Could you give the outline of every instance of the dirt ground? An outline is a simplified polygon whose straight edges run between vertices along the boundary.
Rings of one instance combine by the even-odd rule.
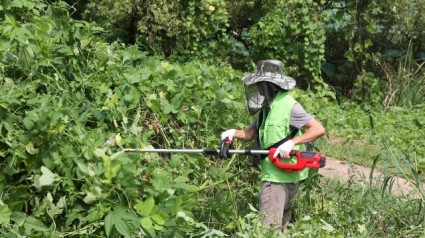
[[[350,180],[360,183],[370,183],[370,177],[371,169],[367,167],[362,166],[337,160],[333,158],[327,157],[326,160],[326,167],[319,169],[319,174],[324,176],[342,180],[346,182]],[[414,190],[410,182],[402,178],[396,178],[393,180],[392,191],[393,193],[399,195],[417,194]],[[383,187],[382,186],[383,177],[379,171],[374,170],[373,177],[373,184],[379,188]]]

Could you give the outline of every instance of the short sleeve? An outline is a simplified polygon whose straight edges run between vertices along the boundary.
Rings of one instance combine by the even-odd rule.
[[[300,104],[296,103],[293,107],[291,112],[290,119],[290,126],[300,129],[301,128],[311,120],[313,119],[313,117],[305,111],[303,107]]]

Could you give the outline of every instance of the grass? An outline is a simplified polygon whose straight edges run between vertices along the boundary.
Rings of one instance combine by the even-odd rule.
[[[419,156],[407,156],[400,151],[382,143],[376,144],[371,141],[352,140],[334,137],[333,138],[321,139],[317,141],[316,146],[325,155],[335,159],[375,169],[377,170],[396,177],[400,177],[408,179],[414,172],[419,179],[425,180],[425,173],[422,173],[423,165]],[[394,159],[396,157],[399,159]]]
[[[360,185],[353,181],[349,181],[345,183],[334,179],[322,178],[312,190],[308,191],[301,188],[300,192],[294,203],[296,211],[296,219],[291,228],[287,233],[288,237],[419,237],[424,234],[423,223],[422,206],[421,201],[407,196],[398,197],[388,193],[382,193],[381,188]]]
[[[345,139],[340,137],[332,137],[325,139],[319,140],[317,144],[323,154],[327,155],[336,159],[342,160],[369,167],[372,166],[373,158],[378,154],[382,153],[382,148],[370,142],[358,140]]]

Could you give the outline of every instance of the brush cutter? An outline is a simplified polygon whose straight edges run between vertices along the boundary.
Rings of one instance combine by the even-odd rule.
[[[318,152],[294,150],[290,152],[290,156],[294,156],[297,157],[297,163],[293,164],[287,163],[282,163],[281,159],[273,156],[277,148],[272,148],[268,150],[252,150],[248,149],[244,150],[237,150],[233,149],[233,145],[232,141],[226,138],[221,141],[220,149],[152,149],[148,148],[144,149],[134,149],[128,148],[123,150],[124,152],[129,153],[141,153],[148,152],[155,153],[201,153],[205,155],[217,155],[223,158],[227,158],[234,154],[239,154],[252,155],[257,154],[264,155],[268,155],[271,162],[276,166],[286,171],[298,172],[306,168],[321,168],[325,166],[326,161],[326,157],[322,155]]]

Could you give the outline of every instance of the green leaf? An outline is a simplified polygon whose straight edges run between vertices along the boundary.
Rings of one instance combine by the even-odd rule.
[[[113,210],[115,211],[109,213],[105,218],[104,223],[105,221],[105,230],[108,237],[113,227],[115,227],[118,232],[122,235],[126,237],[131,237],[130,228],[129,230],[128,224],[122,219],[127,215],[123,214],[121,210]]]
[[[363,224],[357,224],[359,233],[361,234],[365,234],[365,233],[367,230],[365,225]]]
[[[175,107],[171,104],[170,104],[168,100],[164,98],[165,99],[161,99],[160,102],[162,108],[164,113],[167,114],[171,113],[169,112],[176,113],[178,112]]]
[[[171,101],[172,106],[175,108],[179,108],[181,104],[181,98],[182,94],[177,94]]]
[[[106,234],[109,238],[109,236],[114,224],[113,223],[113,217],[112,212],[110,213],[106,216],[104,220]]]
[[[198,191],[199,188],[197,186],[188,184],[181,183],[177,183],[172,186],[175,188],[179,188],[185,190],[189,192],[194,192]]]
[[[150,216],[153,221],[157,224],[159,225],[163,225],[165,222],[164,218],[162,217],[158,214],[153,214]]]
[[[154,189],[160,191],[164,191],[172,187],[172,184],[170,183],[171,179],[171,177],[170,173],[166,171],[162,171],[158,169],[156,169],[152,172],[152,176],[151,183]]]
[[[0,208],[0,224],[9,224],[10,222],[10,217],[12,213],[8,207],[7,205],[1,205]]]
[[[21,212],[13,212],[11,215],[10,219],[14,221],[18,226],[22,226],[24,223],[27,216],[25,213]],[[2,216],[1,214],[0,217]]]
[[[158,111],[161,107],[161,106],[157,99],[157,95],[155,94],[152,94],[148,95],[146,103],[148,107],[152,109],[154,111]]]
[[[80,46],[82,50],[83,49],[91,42],[91,38],[87,39],[82,39],[80,43],[82,44]]]
[[[131,237],[130,229],[129,228],[127,224],[124,220],[120,219],[117,219],[115,222],[115,227],[120,234],[126,237]]]
[[[97,148],[93,151],[93,153],[96,157],[103,158],[101,157],[105,156],[105,151],[101,149]]]
[[[150,237],[157,237],[154,229],[156,225],[154,226],[151,219],[149,217],[145,217],[141,219],[140,223],[143,229],[149,233]]]
[[[149,216],[154,206],[155,202],[153,197],[152,196],[148,198],[143,202],[139,200],[135,207],[135,208],[138,214],[145,217],[145,216]]]
[[[23,123],[24,125],[27,130],[31,130],[33,128],[35,124],[30,118],[26,117],[23,119]]]
[[[118,146],[122,146],[122,138],[120,134],[118,133],[119,134],[115,135],[115,141]]]
[[[150,76],[152,73],[151,69],[149,68],[142,68],[140,71],[140,76],[142,81],[145,80],[147,80]]]
[[[87,193],[83,200],[86,204],[91,204],[96,201],[98,200],[97,196],[91,192],[87,192]]]
[[[82,161],[76,158],[73,158],[73,160],[77,165],[78,167],[81,171],[82,172],[86,174],[88,174],[88,169],[86,164]]]
[[[174,213],[172,214],[177,214],[182,208],[181,209],[183,201],[183,200],[182,196],[178,196],[175,201],[173,207],[172,212]]]
[[[50,208],[47,211],[47,213],[51,216],[49,217],[53,217],[56,215],[62,214],[63,210],[64,210],[64,206],[66,202],[65,199],[65,197],[61,197],[56,204],[54,203],[53,198],[51,194],[52,193],[48,193],[46,197],[50,204]]]
[[[323,224],[321,227],[321,229],[326,231],[329,232],[329,233],[334,231],[335,230],[333,226],[321,219],[321,221]]]
[[[365,48],[369,48],[372,44],[373,46],[373,42],[369,39],[366,39],[364,45]]]
[[[102,197],[102,191],[100,187],[98,186],[94,186],[90,191],[86,191],[86,196],[83,200],[86,204],[90,204],[96,201],[100,198]]]
[[[39,220],[33,217],[27,217],[24,224],[25,230],[27,234],[31,234],[32,229],[33,230],[42,232],[47,231],[48,231],[48,229],[45,225],[44,223],[43,223]]]
[[[151,229],[153,227],[152,222],[152,221],[149,217],[145,217],[141,219],[141,226],[145,229]]]
[[[109,166],[105,169],[105,173],[104,174],[107,179],[111,180],[112,178],[116,177],[121,168],[121,164],[119,160],[112,160]]]
[[[58,175],[50,171],[47,167],[43,166],[41,168],[42,175],[39,179],[39,185],[42,186],[48,186],[52,184],[58,176]]]
[[[135,74],[130,74],[124,73],[124,77],[128,80],[128,82],[132,84],[137,83],[141,81],[139,75]]]

